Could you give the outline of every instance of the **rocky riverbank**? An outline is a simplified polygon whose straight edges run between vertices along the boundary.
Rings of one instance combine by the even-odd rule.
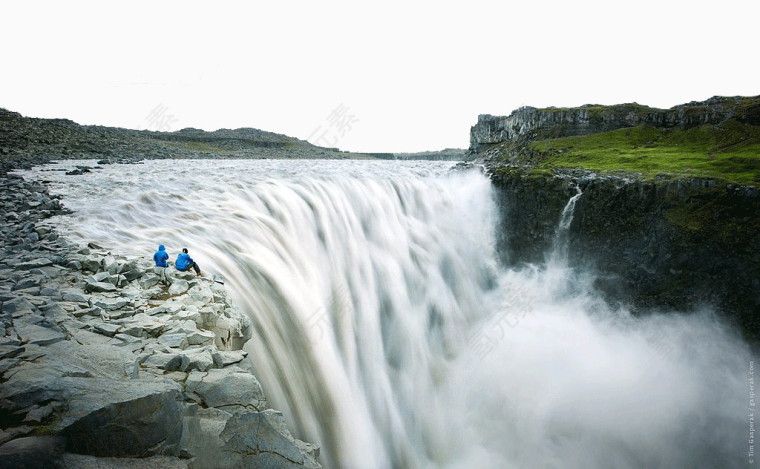
[[[292,438],[280,413],[271,409],[242,346],[251,338],[250,319],[227,300],[222,276],[197,276],[168,268],[171,285],[165,285],[149,258],[131,258],[97,245],[72,246],[44,220],[66,210],[43,186],[12,175],[0,178],[1,237],[0,290],[0,467],[159,467],[216,468],[235,467],[318,468],[319,447]]]

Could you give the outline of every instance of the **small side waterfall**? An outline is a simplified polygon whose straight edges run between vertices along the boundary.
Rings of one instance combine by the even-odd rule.
[[[566,231],[570,226],[573,220],[575,206],[578,199],[582,196],[582,192],[579,186],[576,186],[576,194],[569,199],[566,205],[563,209],[560,220],[558,226],[558,232]]]
[[[579,186],[575,186],[576,194],[571,197],[566,204],[563,209],[556,228],[552,248],[546,263],[553,265],[567,267],[567,253],[569,242],[569,235],[568,231],[572,223],[574,217],[575,207],[577,202],[583,194]]]

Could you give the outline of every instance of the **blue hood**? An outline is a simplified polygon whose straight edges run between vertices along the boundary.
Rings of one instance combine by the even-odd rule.
[[[159,245],[158,249],[159,251],[163,251],[165,250],[165,246],[162,244],[160,245]]]

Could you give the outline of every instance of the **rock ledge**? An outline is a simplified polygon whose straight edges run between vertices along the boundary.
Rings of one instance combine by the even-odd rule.
[[[161,282],[159,273],[148,259],[132,258],[108,251],[96,245],[72,246],[41,220],[66,211],[44,186],[12,175],[0,178],[0,253],[0,462],[0,467],[177,467],[196,468],[215,467],[319,468],[319,447],[292,438],[281,413],[270,409],[243,346],[251,336],[250,319],[230,303],[219,277],[200,277],[168,268],[169,286]]]

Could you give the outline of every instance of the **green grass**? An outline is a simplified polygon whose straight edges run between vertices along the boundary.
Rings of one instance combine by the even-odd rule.
[[[642,173],[648,177],[663,173],[681,176],[702,177],[720,179],[740,184],[760,184],[760,127],[744,124],[732,119],[718,126],[706,125],[685,130],[657,128],[645,125],[589,135],[542,140],[531,143],[529,147],[538,157],[538,169],[555,167],[576,168],[604,171],[617,170]]]

